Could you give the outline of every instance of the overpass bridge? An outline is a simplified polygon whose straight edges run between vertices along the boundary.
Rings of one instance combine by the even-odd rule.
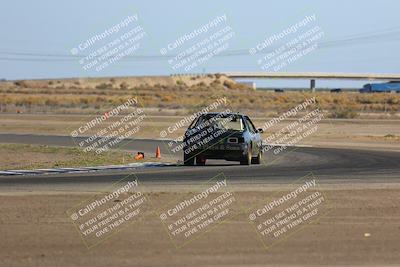
[[[400,81],[400,74],[386,74],[364,73],[330,73],[308,72],[291,73],[281,72],[227,72],[222,73],[231,78],[256,79],[310,79],[310,87],[311,91],[315,91],[316,79],[331,80],[358,80],[381,81],[387,81],[385,82],[394,81]]]

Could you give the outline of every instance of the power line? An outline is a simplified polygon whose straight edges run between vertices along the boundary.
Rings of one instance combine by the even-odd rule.
[[[319,48],[331,48],[351,45],[364,44],[370,44],[380,42],[391,42],[400,40],[400,27],[393,27],[391,28],[385,29],[378,31],[372,31],[364,33],[347,36],[341,39],[319,42]],[[0,61],[16,61],[39,62],[70,62],[85,58],[87,55],[54,54],[48,53],[15,52],[0,52],[0,54],[7,56],[7,57],[0,57]],[[162,55],[155,54],[151,55],[132,55],[124,57],[121,61],[164,61],[176,57],[176,55]],[[215,57],[221,57],[244,56],[250,55],[249,53],[249,49],[236,49],[223,52],[219,54],[215,55]],[[276,50],[272,48],[268,50],[259,51],[255,54],[266,54]],[[9,56],[15,56],[13,57],[8,57]]]

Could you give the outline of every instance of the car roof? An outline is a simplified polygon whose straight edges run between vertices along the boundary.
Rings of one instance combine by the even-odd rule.
[[[217,115],[225,112],[207,112],[209,113],[204,113],[199,116],[208,115]],[[247,115],[242,114],[238,112],[239,113],[235,113],[231,112],[229,113],[224,113],[227,115],[238,115],[236,116],[246,117]]]

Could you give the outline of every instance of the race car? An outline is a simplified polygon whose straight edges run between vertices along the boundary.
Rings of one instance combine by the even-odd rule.
[[[222,113],[206,113],[199,116],[191,123],[185,133],[183,143],[184,165],[205,165],[207,159],[223,159],[229,161],[239,161],[241,165],[261,164],[263,151],[261,133],[263,133],[263,129],[256,129],[254,125],[248,116],[242,114],[221,112]]]

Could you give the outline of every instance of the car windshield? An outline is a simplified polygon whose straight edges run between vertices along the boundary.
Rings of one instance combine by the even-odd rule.
[[[227,130],[242,131],[244,130],[244,126],[242,118],[240,116],[233,114],[208,114],[200,117],[196,124],[196,127],[202,127],[212,125],[218,128]]]

